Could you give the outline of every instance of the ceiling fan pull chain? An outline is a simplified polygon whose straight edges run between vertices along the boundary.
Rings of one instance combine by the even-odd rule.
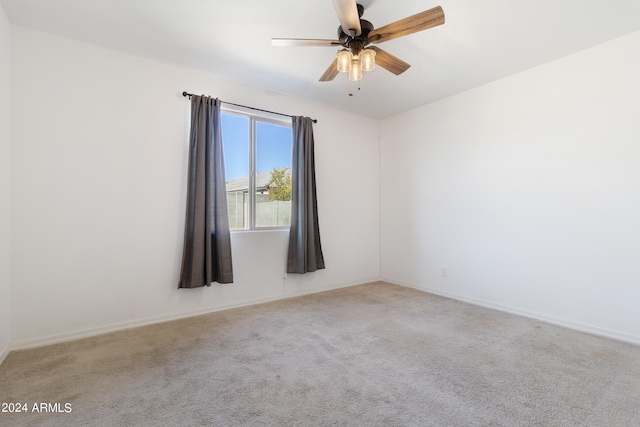
[[[351,80],[349,83],[350,86],[349,91],[349,96],[352,97],[354,96],[352,88],[353,83]],[[360,91],[361,89],[360,85],[360,81],[357,81],[357,90]]]

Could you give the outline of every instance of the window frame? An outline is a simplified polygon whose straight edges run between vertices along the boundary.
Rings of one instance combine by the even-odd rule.
[[[261,122],[279,126],[283,126],[292,129],[292,122],[291,118],[276,114],[251,109],[238,106],[228,106],[223,103],[221,106],[221,114],[228,114],[247,118],[249,121],[248,155],[249,163],[248,203],[249,207],[248,212],[248,228],[236,229],[229,230],[231,233],[282,230],[289,230],[291,225],[281,226],[266,226],[262,227],[256,225],[256,186],[257,164],[257,122]]]

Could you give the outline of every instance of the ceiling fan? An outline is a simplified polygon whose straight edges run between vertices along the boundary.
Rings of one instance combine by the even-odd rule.
[[[362,77],[362,71],[371,71],[376,64],[396,75],[401,74],[409,68],[409,64],[379,48],[375,46],[368,47],[372,43],[377,44],[444,24],[445,20],[443,9],[439,6],[408,17],[376,29],[369,21],[361,19],[365,8],[354,0],[332,0],[340,22],[337,40],[321,39],[273,38],[272,45],[285,47],[304,46],[342,46],[335,59],[318,81],[332,81],[339,72],[348,72],[350,81],[359,81]]]

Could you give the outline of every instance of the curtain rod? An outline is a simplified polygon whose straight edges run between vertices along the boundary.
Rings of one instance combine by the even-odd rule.
[[[267,110],[242,105],[228,102],[224,101],[219,101],[221,102],[230,105],[253,110],[269,113],[288,117],[294,117],[294,116],[282,113],[275,112]],[[189,93],[183,90],[182,94],[184,97],[188,97],[190,99],[194,94]],[[317,119],[312,119],[313,123],[317,123]]]

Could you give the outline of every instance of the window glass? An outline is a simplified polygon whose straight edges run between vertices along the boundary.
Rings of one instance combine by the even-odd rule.
[[[279,125],[263,122],[256,122],[256,227],[273,227],[286,226],[290,225],[291,201],[291,161],[292,145],[291,128]]]
[[[249,187],[249,151],[250,121],[248,117],[230,114],[222,114],[221,118],[222,126],[223,146],[225,161],[225,170],[227,185],[227,198],[230,230],[249,229],[249,199],[248,195]]]
[[[290,223],[291,201],[291,167],[292,141],[291,126],[285,121],[278,121],[247,113],[223,112],[222,117],[222,128],[227,186],[227,193],[230,229],[237,230],[277,227],[288,227]]]

